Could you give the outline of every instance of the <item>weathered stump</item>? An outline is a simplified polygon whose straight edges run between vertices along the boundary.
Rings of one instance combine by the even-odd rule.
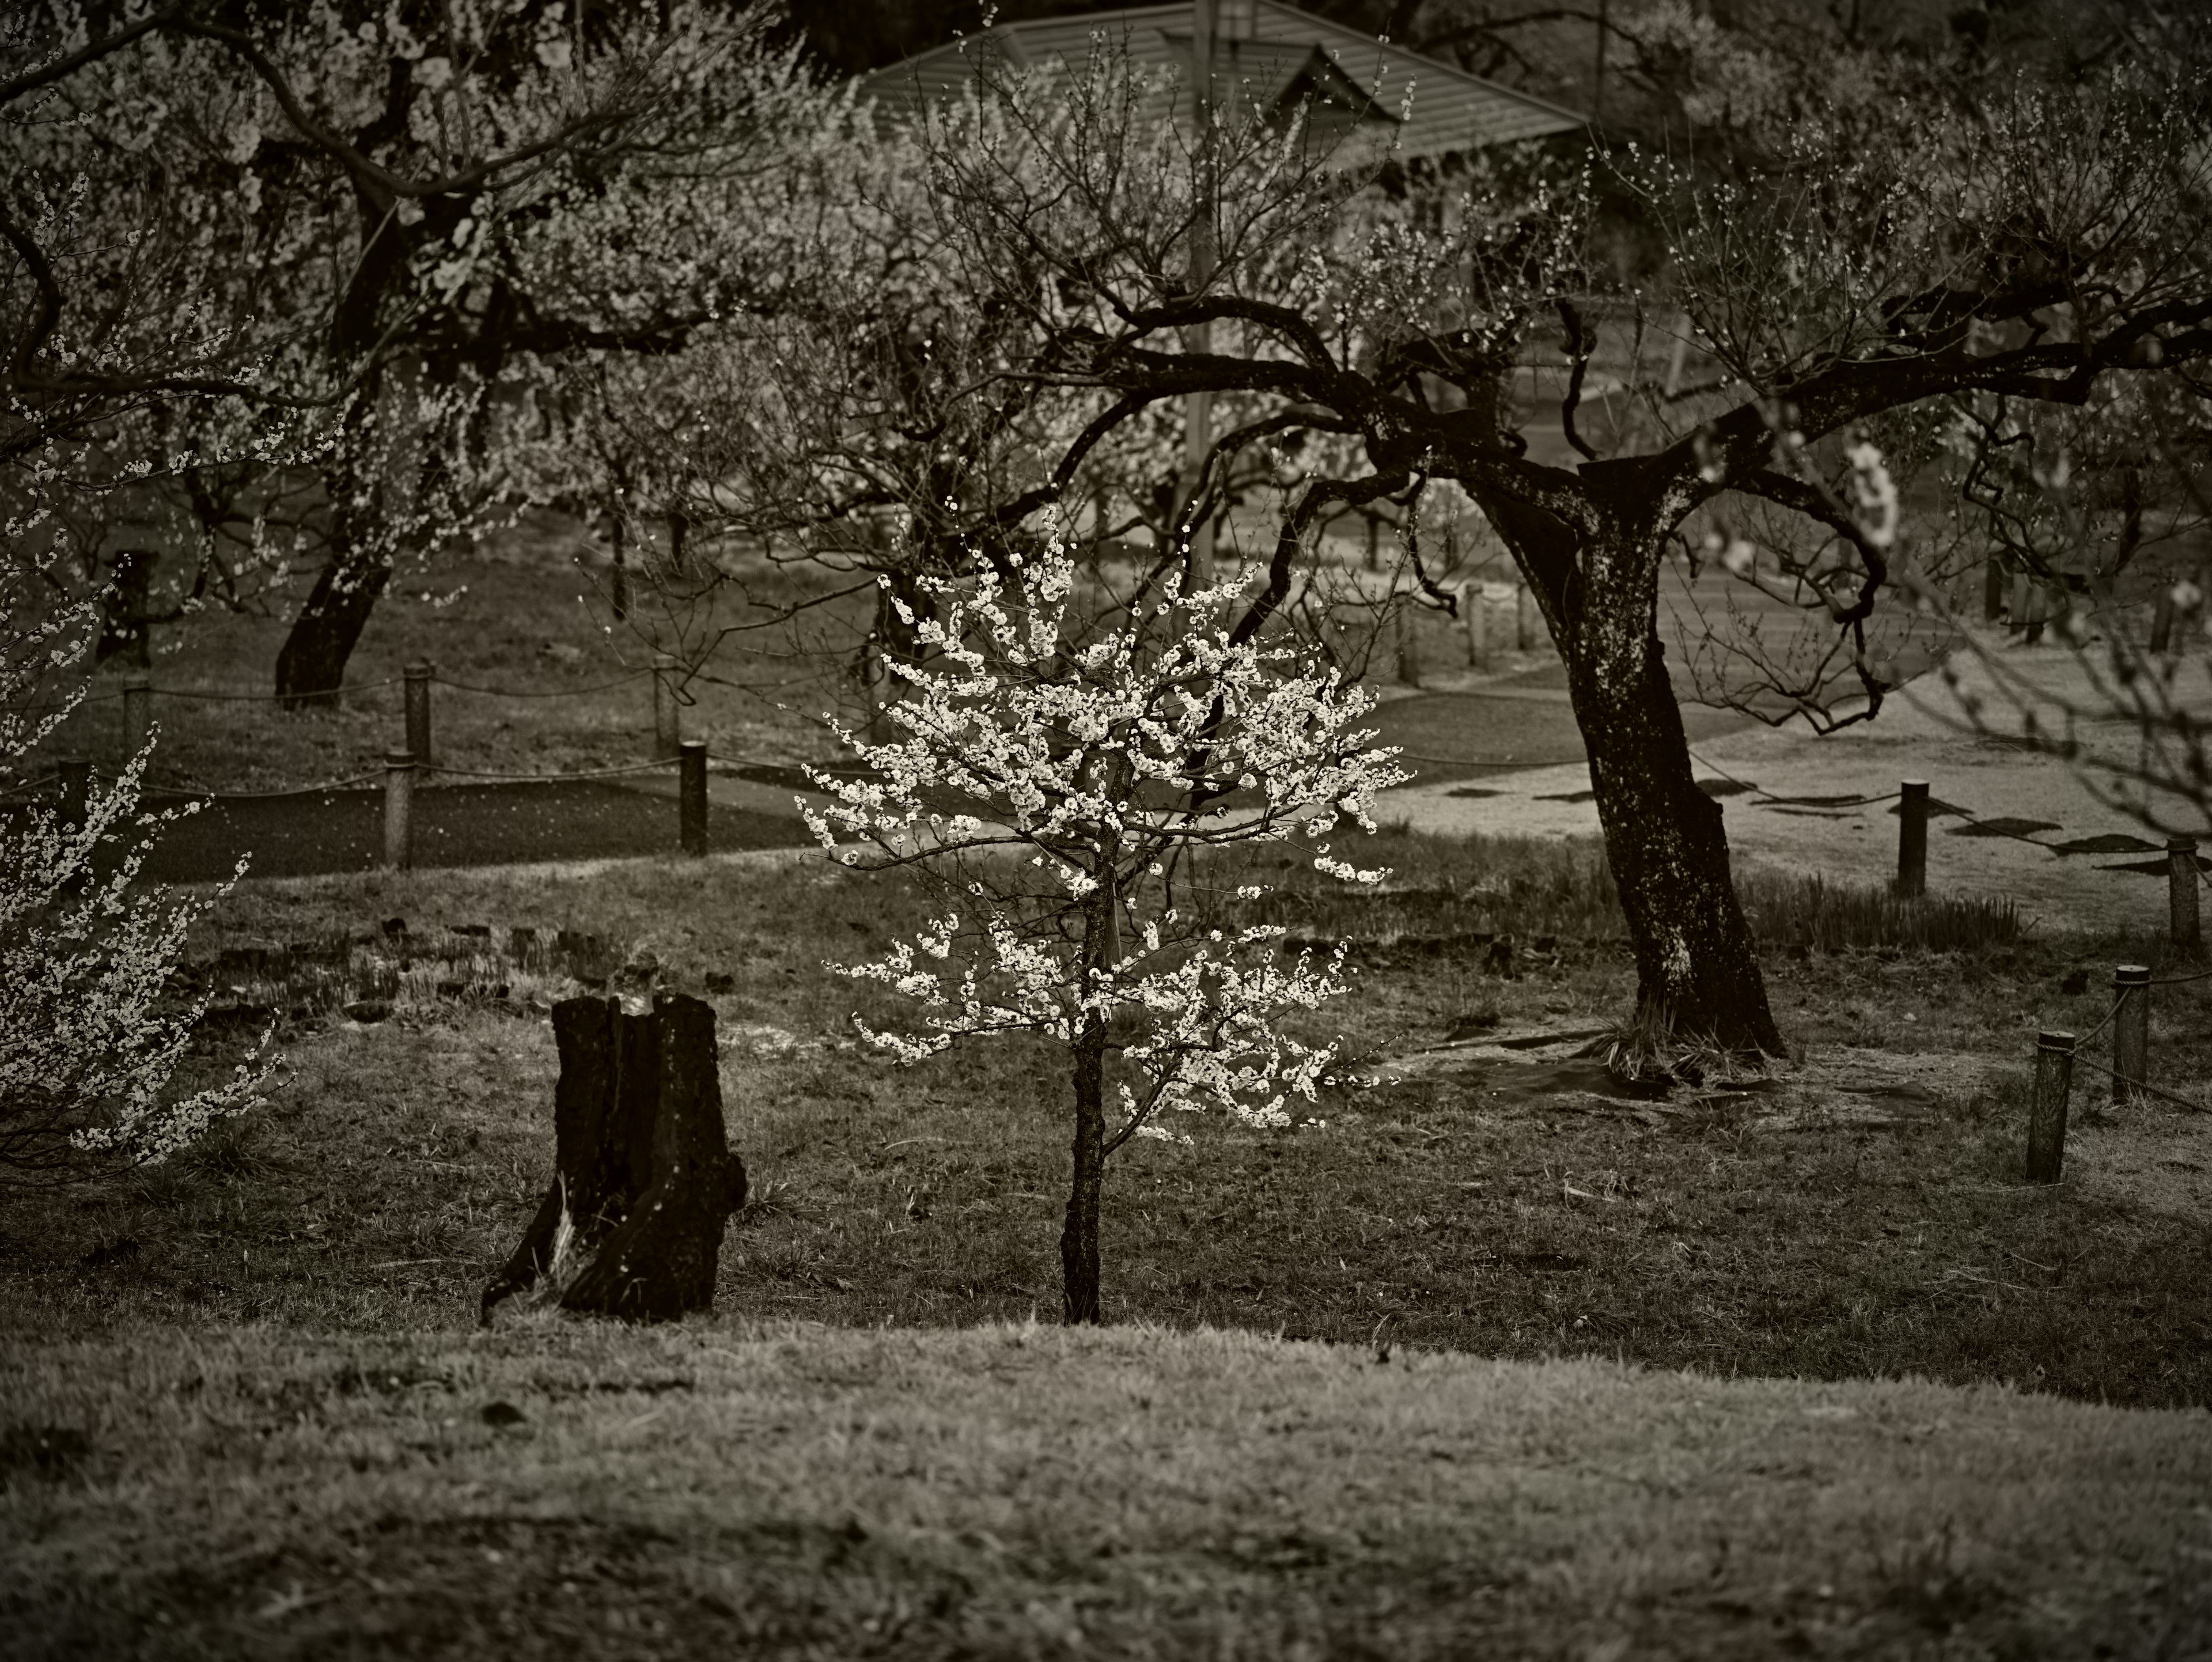
[[[710,1306],[726,1218],[744,1202],[748,1185],[743,1160],[726,1146],[719,1086],[713,1008],[696,998],[665,994],[655,996],[649,1014],[631,1014],[616,999],[576,998],[556,1004],[551,1011],[562,1071],[555,1090],[556,1176],[529,1229],[505,1268],[482,1295],[484,1318],[504,1298],[532,1287],[552,1269],[564,1220],[571,1234],[565,1251],[589,1262],[560,1298],[563,1309],[641,1321],[669,1319]]]

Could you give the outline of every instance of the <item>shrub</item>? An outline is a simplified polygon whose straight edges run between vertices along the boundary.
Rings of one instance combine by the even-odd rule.
[[[188,928],[223,892],[194,898],[140,887],[137,878],[161,826],[193,807],[141,813],[138,794],[151,743],[111,782],[91,788],[81,815],[33,797],[35,748],[84,697],[83,688],[40,706],[30,700],[56,671],[67,673],[82,658],[91,607],[27,622],[20,593],[7,593],[0,630],[0,794],[12,802],[0,825],[0,1178],[82,1176],[159,1160],[190,1143],[216,1121],[252,1106],[266,1070],[266,1032],[224,1083],[191,1092],[172,1086],[206,1001],[174,998],[170,988]]]

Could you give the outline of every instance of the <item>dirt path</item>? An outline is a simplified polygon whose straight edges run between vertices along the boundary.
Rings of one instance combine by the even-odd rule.
[[[2108,799],[2082,769],[2022,746],[2021,707],[2002,700],[1984,663],[1965,653],[1953,661],[1957,688],[1930,673],[1892,697],[1878,720],[1820,738],[1802,728],[1770,728],[1692,707],[1684,710],[1698,773],[1725,804],[1731,845],[1740,857],[1870,884],[1888,880],[1896,868],[1894,793],[1902,779],[1926,779],[1939,806],[1929,854],[1929,884],[1936,892],[2014,896],[2047,926],[2089,929],[2162,928],[2167,903],[2160,844],[2170,831],[2204,835],[2204,825],[2181,822],[2179,804],[2121,805]],[[1426,832],[1561,837],[1599,833],[1586,764],[1565,759],[1540,768],[1449,777],[1434,774],[1385,797],[1382,813]],[[2036,712],[2042,732],[2068,731],[2063,708],[2097,703],[2081,664],[2065,648],[1996,647],[1998,670]],[[2085,757],[2121,762],[2137,739],[2132,723],[2075,722],[2072,729]],[[1468,753],[1510,740],[1510,724],[1538,709],[1492,697],[1481,707],[1510,729],[1468,745]],[[2096,838],[2133,838],[2136,848],[2058,854],[2053,846]],[[1983,698],[1987,725],[1977,732],[1960,703],[1960,691]],[[1386,736],[1398,743],[1409,728],[1392,704],[1384,709]],[[1431,721],[1419,731],[1425,746],[1445,746],[1451,740]],[[2212,710],[2212,688],[2185,687]],[[2154,873],[2124,869],[2144,862],[2160,866]]]

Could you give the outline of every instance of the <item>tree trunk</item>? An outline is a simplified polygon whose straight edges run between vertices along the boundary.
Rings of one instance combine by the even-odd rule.
[[[343,685],[346,665],[392,572],[388,560],[358,557],[343,544],[319,573],[276,660],[276,691],[282,707],[289,709],[309,705],[336,705]]]
[[[610,581],[610,606],[612,617],[616,622],[626,622],[629,611],[629,593],[626,557],[626,522],[618,506],[608,516],[611,564]]]
[[[1539,591],[1568,673],[1571,702],[1589,755],[1595,801],[1638,967],[1638,1018],[1650,1032],[1710,1041],[1730,1050],[1780,1055],[1784,1048],[1767,1001],[1756,951],[1735,890],[1721,807],[1696,786],[1684,729],[1656,629],[1657,570],[1664,551],[1663,537],[1638,519],[1609,521],[1604,535],[1563,557],[1564,527],[1547,515],[1503,503],[1492,517],[1519,554],[1524,574]]]
[[[1063,1270],[1064,1318],[1068,1324],[1098,1324],[1103,1320],[1100,1299],[1101,1272],[1099,1229],[1104,1161],[1104,1063],[1107,1034],[1103,1017],[1091,1016],[1073,1049],[1074,1128],[1070,1191],[1060,1245]]]
[[[564,1000],[551,1013],[562,1067],[556,1089],[556,1177],[528,1230],[506,1267],[482,1294],[484,1317],[507,1295],[530,1288],[571,1258],[586,1265],[562,1294],[563,1309],[636,1320],[665,1320],[711,1306],[722,1235],[728,1216],[744,1202],[747,1184],[744,1163],[726,1145],[719,1087],[713,1008],[697,999],[662,994],[647,1014],[629,1014],[615,999]]]

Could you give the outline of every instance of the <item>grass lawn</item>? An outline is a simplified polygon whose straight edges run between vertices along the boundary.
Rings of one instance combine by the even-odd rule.
[[[644,1333],[554,1324],[479,1336],[450,1331],[313,1336],[263,1327],[10,1348],[0,1383],[15,1411],[86,1433],[0,1492],[0,1613],[11,1656],[1465,1657],[2196,1656],[2212,1633],[2212,1441],[2203,1414],[2148,1414],[1928,1383],[1726,1381],[1586,1360],[1533,1364],[1131,1326],[1088,1333],[1012,1324],[931,1332],[727,1322]]]
[[[1589,1063],[1538,1066],[1480,1050],[1407,1056],[1452,1034],[1595,1026],[1628,1007],[1634,981],[1588,849],[1387,837],[1403,894],[1352,904],[1285,870],[1294,928],[1359,940],[1358,990],[1322,1016],[1360,1061],[1294,1130],[1266,1135],[1200,1123],[1193,1149],[1133,1143],[1108,1172],[1106,1336],[1021,1329],[1056,1310],[1066,1081],[1045,1050],[986,1044],[902,1071],[853,1044],[849,1013],[893,1014],[823,963],[870,953],[924,916],[921,896],[808,857],[249,883],[196,947],[219,983],[267,944],[352,936],[354,965],[393,1014],[364,1026],[301,1004],[270,1105],[173,1165],[110,1186],[11,1197],[0,1215],[0,1422],[9,1442],[0,1628],[76,1634],[55,1655],[143,1642],[148,1654],[330,1653],[337,1627],[381,1624],[390,1652],[550,1651],[590,1630],[593,1654],[780,1646],[817,1654],[1449,1654],[1472,1631],[1510,1653],[1762,1655],[1802,1645],[1889,1654],[2201,1654],[2212,1452],[2212,1117],[2158,1106],[2100,1115],[2081,1083],[2066,1184],[2021,1184],[2026,1062],[2038,1026],[2095,1026],[2111,964],[2146,943],[2043,939],[1943,953],[1771,954],[1770,990],[1805,1063],[1784,1095],[1711,1087],[1623,1101]],[[728,1121],[754,1187],[725,1245],[718,1318],[659,1335],[522,1323],[477,1336],[474,1304],[550,1178],[553,1047],[542,1003],[643,955],[720,1010]],[[2212,1095],[2212,1028],[2182,988],[2154,1005],[2160,1081]],[[577,932],[597,966],[501,958],[515,928]],[[505,1430],[480,1417],[495,1399],[526,1416]]]
[[[270,703],[275,664],[299,597],[281,598],[266,613],[210,611],[154,632],[153,715],[162,729],[153,775],[156,782],[237,791],[286,789],[380,770],[386,752],[405,745],[402,673],[410,662],[428,659],[447,683],[434,688],[434,746],[442,765],[509,771],[581,770],[649,760],[653,733],[652,660],[662,648],[696,662],[714,628],[760,619],[730,594],[714,607],[684,614],[641,594],[628,621],[616,624],[605,606],[605,559],[570,521],[541,514],[471,551],[442,557],[430,575],[400,574],[380,601],[347,667],[348,691],[338,709],[287,714]],[[727,636],[685,691],[684,735],[707,739],[715,757],[769,764],[826,755],[819,715],[848,694],[834,661],[794,657],[797,641],[849,648],[850,635],[839,632],[849,606],[804,614],[796,630],[775,627]],[[112,662],[94,677],[90,698],[53,737],[46,750],[86,753],[106,769],[124,755],[123,666]],[[746,568],[747,591],[786,600],[836,586],[826,576]],[[493,696],[462,687],[493,688],[520,696]]]

